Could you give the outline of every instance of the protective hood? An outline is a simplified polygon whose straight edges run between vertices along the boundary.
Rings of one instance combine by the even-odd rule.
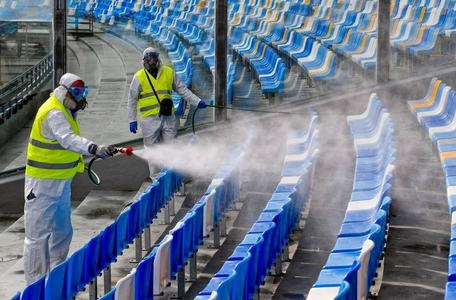
[[[60,79],[58,87],[54,89],[54,94],[62,103],[65,98],[68,91],[62,86],[60,85],[63,85],[67,87],[70,87],[75,81],[82,80],[80,77],[74,74],[70,73],[65,73]]]

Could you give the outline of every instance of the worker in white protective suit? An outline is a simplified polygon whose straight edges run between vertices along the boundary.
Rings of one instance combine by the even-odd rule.
[[[80,136],[79,124],[77,120],[77,112],[84,109],[87,104],[86,98],[88,90],[81,78],[71,73],[66,73],[61,78],[58,86],[43,105],[39,109],[34,121],[28,145],[25,178],[25,196],[24,217],[25,229],[24,252],[24,269],[26,281],[30,284],[46,273],[53,267],[66,259],[72,238],[71,211],[71,183],[74,176],[79,172],[83,172],[84,166],[82,154],[87,155],[92,154],[104,159],[114,154],[112,147],[98,146],[91,141]]]
[[[143,68],[136,72],[133,78],[130,86],[128,102],[128,115],[130,123],[130,132],[136,134],[137,130],[137,117],[138,111],[141,118],[140,124],[143,136],[144,147],[149,147],[158,142],[168,142],[176,137],[178,126],[174,112],[174,106],[172,100],[172,92],[173,90],[182,96],[184,100],[196,106],[200,109],[207,107],[206,103],[190,91],[174,72],[172,68],[167,66],[163,66],[159,57],[159,52],[150,46],[143,51]],[[153,178],[155,169],[154,165],[149,162],[150,177]]]

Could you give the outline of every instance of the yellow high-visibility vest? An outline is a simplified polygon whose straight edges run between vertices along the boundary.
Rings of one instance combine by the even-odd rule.
[[[84,164],[82,155],[73,151],[65,149],[55,140],[50,140],[44,137],[42,133],[42,127],[49,110],[57,109],[63,112],[71,127],[75,134],[80,135],[80,130],[79,123],[71,115],[59,100],[52,94],[50,98],[40,107],[35,118],[31,132],[30,138],[27,151],[26,175],[36,178],[51,179],[68,179],[74,177],[78,172],[82,173],[84,170]]]
[[[163,66],[160,73],[159,77],[156,79],[144,68],[138,71],[135,75],[139,82],[141,86],[141,91],[138,100],[138,105],[140,112],[141,118],[158,115],[160,110],[160,105],[146,76],[146,72],[156,91],[161,101],[164,99],[168,99],[172,100],[173,74],[173,69],[167,66]],[[174,112],[174,105],[173,107],[173,114]]]

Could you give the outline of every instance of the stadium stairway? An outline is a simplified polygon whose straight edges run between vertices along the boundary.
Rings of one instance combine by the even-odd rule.
[[[270,198],[281,177],[280,172],[285,151],[286,145],[287,128],[281,125],[280,118],[262,120],[262,125],[257,126],[257,136],[263,137],[261,140],[253,139],[252,144],[255,146],[245,159],[246,163],[243,167],[242,174],[243,181],[241,187],[239,198],[242,207],[238,206],[239,212],[236,219],[231,219],[227,231],[227,235],[219,248],[215,251],[211,249],[203,249],[198,252],[203,258],[199,258],[198,271],[199,275],[196,282],[192,284],[186,293],[184,299],[193,299],[206,285],[212,276],[216,273],[231,254],[234,248],[241,242],[252,225],[256,220]],[[268,136],[268,128],[277,128],[275,136]]]
[[[431,141],[422,135],[415,117],[407,109],[407,100],[422,98],[429,84],[429,80],[423,82],[422,87],[418,88],[411,86],[404,91],[395,90],[383,97],[383,102],[391,114],[394,123],[397,124],[395,134],[397,143],[396,162],[396,179],[393,185],[391,216],[388,241],[386,250],[383,280],[378,299],[390,299],[394,297],[402,299],[423,299],[442,298],[447,278],[450,219],[448,212],[448,207],[445,180],[438,157],[433,150]]]
[[[356,111],[353,107],[353,102],[344,101],[322,106],[317,106],[316,110],[319,117],[320,139],[320,158],[316,161],[314,183],[312,189],[312,199],[309,212],[306,218],[304,228],[299,237],[299,244],[288,267],[284,267],[286,273],[276,288],[273,299],[303,299],[315,281],[332,248],[342,220],[344,216],[346,206],[350,197],[352,185],[354,165],[354,159],[353,140],[346,125],[347,107]],[[339,132],[335,136],[333,132]],[[359,111],[363,110],[360,105]]]

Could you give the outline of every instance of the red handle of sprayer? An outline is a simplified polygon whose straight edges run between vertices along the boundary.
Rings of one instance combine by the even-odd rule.
[[[134,151],[133,147],[129,146],[128,147],[120,148],[118,150],[119,152],[124,154],[128,156],[132,156],[133,155],[133,151]]]

